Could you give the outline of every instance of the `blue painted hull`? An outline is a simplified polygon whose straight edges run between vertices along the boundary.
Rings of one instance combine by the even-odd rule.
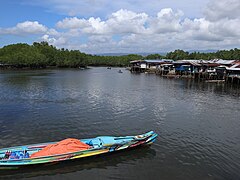
[[[63,161],[77,159],[85,157],[93,156],[101,154],[113,152],[140,146],[143,145],[149,145],[153,143],[156,139],[158,135],[155,132],[151,131],[150,132],[143,134],[135,136],[124,136],[120,137],[108,136],[100,136],[95,138],[83,139],[79,140],[91,146],[91,148],[89,149],[71,153],[54,155],[52,156],[46,156],[33,158],[11,159],[4,159],[4,154],[5,156],[6,151],[16,152],[27,151],[30,155],[34,153],[39,151],[48,145],[56,143],[57,142],[52,142],[46,143],[36,144],[21,146],[5,148],[0,150],[0,167],[14,167],[26,165],[31,165]]]

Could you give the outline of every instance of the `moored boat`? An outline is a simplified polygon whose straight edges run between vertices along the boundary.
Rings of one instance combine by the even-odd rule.
[[[81,140],[73,139],[68,139],[58,142],[53,142],[20,146],[0,149],[0,168],[5,167],[15,167],[27,165],[39,164],[71,160],[91,156],[122,150],[139,146],[144,145],[149,145],[153,143],[156,139],[158,135],[155,132],[151,131],[150,132],[143,134],[135,136],[123,136],[119,137],[109,136],[101,136],[93,138],[87,139],[79,139]]]

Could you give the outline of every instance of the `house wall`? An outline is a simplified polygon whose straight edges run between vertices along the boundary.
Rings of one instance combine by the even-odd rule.
[[[141,63],[140,68],[142,68],[146,69],[146,67],[147,69],[146,64],[142,64]]]

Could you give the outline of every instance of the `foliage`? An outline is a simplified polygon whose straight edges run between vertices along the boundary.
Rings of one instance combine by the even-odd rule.
[[[40,43],[34,42],[33,45],[23,44],[20,43],[6,46],[0,49],[0,63],[4,64],[13,65],[16,67],[44,67],[48,66],[67,67],[84,67],[88,65],[99,66],[127,66],[131,60],[142,59],[143,57],[139,55],[132,54],[124,56],[105,56],[89,55],[81,52],[77,50],[70,50],[62,48],[63,49],[58,49],[50,45],[46,42],[42,42]]]
[[[159,54],[151,54],[149,55],[148,55],[144,58],[147,59],[162,59],[165,57]]]
[[[171,52],[167,53],[166,58],[169,59],[177,60],[188,59],[189,53],[179,49],[177,50],[176,50],[173,52]]]
[[[216,52],[206,53],[194,52],[192,53],[186,52],[182,50],[176,50],[173,52],[171,52],[167,53],[166,58],[175,60],[186,59],[201,59],[205,60],[216,59],[233,60],[240,60],[240,49],[234,48],[236,49],[226,50],[221,50]]]
[[[18,67],[27,67],[25,66],[34,67],[41,67],[45,66],[47,61],[45,60],[47,59],[45,55],[41,53],[38,49],[34,48],[34,47],[27,44],[23,44],[19,43],[19,44],[10,45],[6,46],[1,49],[0,50],[0,63],[7,64],[12,64]]]

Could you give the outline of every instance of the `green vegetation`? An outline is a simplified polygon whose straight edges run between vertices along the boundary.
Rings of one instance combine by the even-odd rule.
[[[2,48],[0,48],[0,64],[3,64],[18,68],[26,67],[33,68],[44,68],[48,66],[63,67],[75,67],[98,66],[128,66],[130,61],[134,60],[145,59],[171,59],[175,60],[186,59],[204,59],[206,60],[218,58],[221,59],[240,59],[240,49],[223,50],[215,52],[209,53],[204,53],[196,52],[190,53],[179,49],[172,52],[167,53],[165,57],[159,54],[151,54],[145,57],[141,56],[142,55],[131,54],[123,56],[105,56],[91,55],[83,53],[77,50],[59,49],[45,42],[38,43],[34,41],[33,45],[23,44],[22,43],[9,45]]]
[[[122,56],[103,56],[91,55],[83,53],[77,50],[59,49],[56,48],[46,42],[42,42],[40,43],[34,42],[33,45],[23,44],[22,43],[5,46],[0,49],[0,64],[10,65],[19,68],[25,67],[36,68],[44,68],[48,66],[65,67],[70,67],[75,68],[75,67],[98,66],[128,66],[130,61],[144,58],[140,55],[133,54]]]
[[[144,59],[164,59],[165,57],[159,54],[149,54],[151,55],[147,55]]]
[[[221,50],[216,52],[206,53],[195,52],[191,53],[181,50],[175,50],[174,52],[170,52],[166,54],[166,58],[169,59],[177,60],[186,59],[201,59],[205,60],[216,59],[233,60],[239,60],[240,58],[240,49],[234,48],[236,49],[226,50]]]

